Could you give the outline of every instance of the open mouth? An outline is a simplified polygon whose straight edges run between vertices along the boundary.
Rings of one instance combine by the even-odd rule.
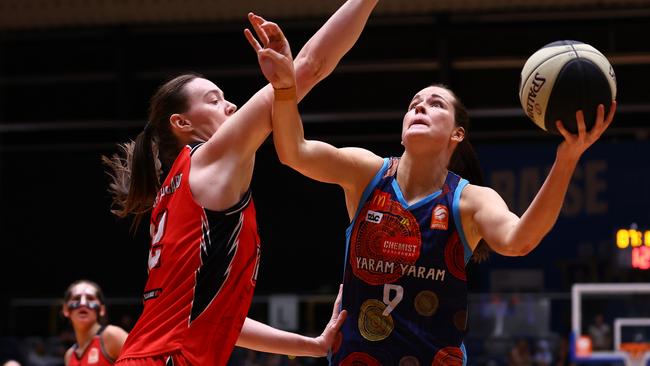
[[[412,121],[409,127],[417,126],[421,126],[428,127],[429,125],[426,121],[426,120],[421,118],[417,118]]]

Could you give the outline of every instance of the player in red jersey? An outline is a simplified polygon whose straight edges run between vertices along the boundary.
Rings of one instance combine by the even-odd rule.
[[[127,333],[120,327],[106,324],[106,309],[104,297],[102,290],[95,282],[87,280],[79,280],[72,283],[64,293],[63,315],[70,320],[75,334],[76,342],[64,355],[65,366],[84,366],[88,365],[105,366],[112,365],[117,358],[127,337]]]
[[[182,75],[161,86],[152,98],[148,123],[133,143],[123,144],[126,158],[104,159],[111,167],[114,180],[110,188],[114,196],[114,213],[122,217],[133,214],[136,223],[151,211],[151,245],[148,263],[149,275],[143,296],[144,310],[128,337],[118,361],[120,365],[159,364],[225,365],[235,345],[266,352],[310,356],[326,355],[346,314],[337,312],[341,305],[336,304],[332,317],[321,337],[309,338],[275,329],[246,317],[253,294],[261,248],[250,189],[256,151],[271,132],[271,108],[275,91],[270,85],[263,88],[238,110],[235,105],[226,100],[223,91],[210,81],[196,75]],[[296,58],[297,92],[301,99],[318,82],[330,73],[341,58],[354,44],[378,0],[348,0],[307,43]],[[265,34],[266,20],[250,13],[248,18],[265,46],[278,49],[285,44]]]

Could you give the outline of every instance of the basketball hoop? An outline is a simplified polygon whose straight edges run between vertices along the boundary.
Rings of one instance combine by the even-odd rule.
[[[625,342],[620,344],[619,350],[628,354],[629,354],[629,361],[632,366],[645,366],[650,358],[650,342]]]

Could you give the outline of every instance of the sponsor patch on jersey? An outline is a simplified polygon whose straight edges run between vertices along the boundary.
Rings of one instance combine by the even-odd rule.
[[[447,206],[441,204],[437,204],[432,211],[431,221],[430,228],[433,229],[447,230],[448,226],[449,212]]]
[[[380,210],[385,211],[390,203],[391,201],[389,192],[383,192],[377,189],[373,194],[373,196],[370,201],[369,206],[369,210]]]
[[[372,201],[365,205],[359,213],[359,218],[365,218],[357,220],[350,237],[350,262],[354,275],[369,284],[378,285],[392,282],[404,275],[399,269],[401,265],[409,266],[414,265],[419,257],[422,244],[419,225],[417,220],[410,211],[403,208],[399,202],[388,199],[387,201],[380,197],[382,192],[376,191]],[[380,203],[383,207],[380,224],[368,220],[371,212],[378,213],[372,209],[373,202]]]
[[[377,224],[380,223],[383,216],[384,215],[380,212],[369,210],[366,216],[366,221]]]
[[[94,364],[99,362],[99,350],[95,347],[94,347],[90,349],[88,355],[88,364]]]
[[[149,290],[144,292],[143,296],[143,300],[145,301],[159,297],[162,292],[162,288],[158,288],[156,289]]]

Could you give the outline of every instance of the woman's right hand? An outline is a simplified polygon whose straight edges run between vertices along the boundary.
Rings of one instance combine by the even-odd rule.
[[[259,16],[249,12],[248,17],[257,36],[263,44],[260,44],[249,29],[245,29],[244,33],[247,39],[257,54],[260,67],[267,80],[272,84],[275,89],[283,89],[290,88],[295,86],[295,76],[292,56],[289,44],[282,31],[276,23],[270,22]]]

